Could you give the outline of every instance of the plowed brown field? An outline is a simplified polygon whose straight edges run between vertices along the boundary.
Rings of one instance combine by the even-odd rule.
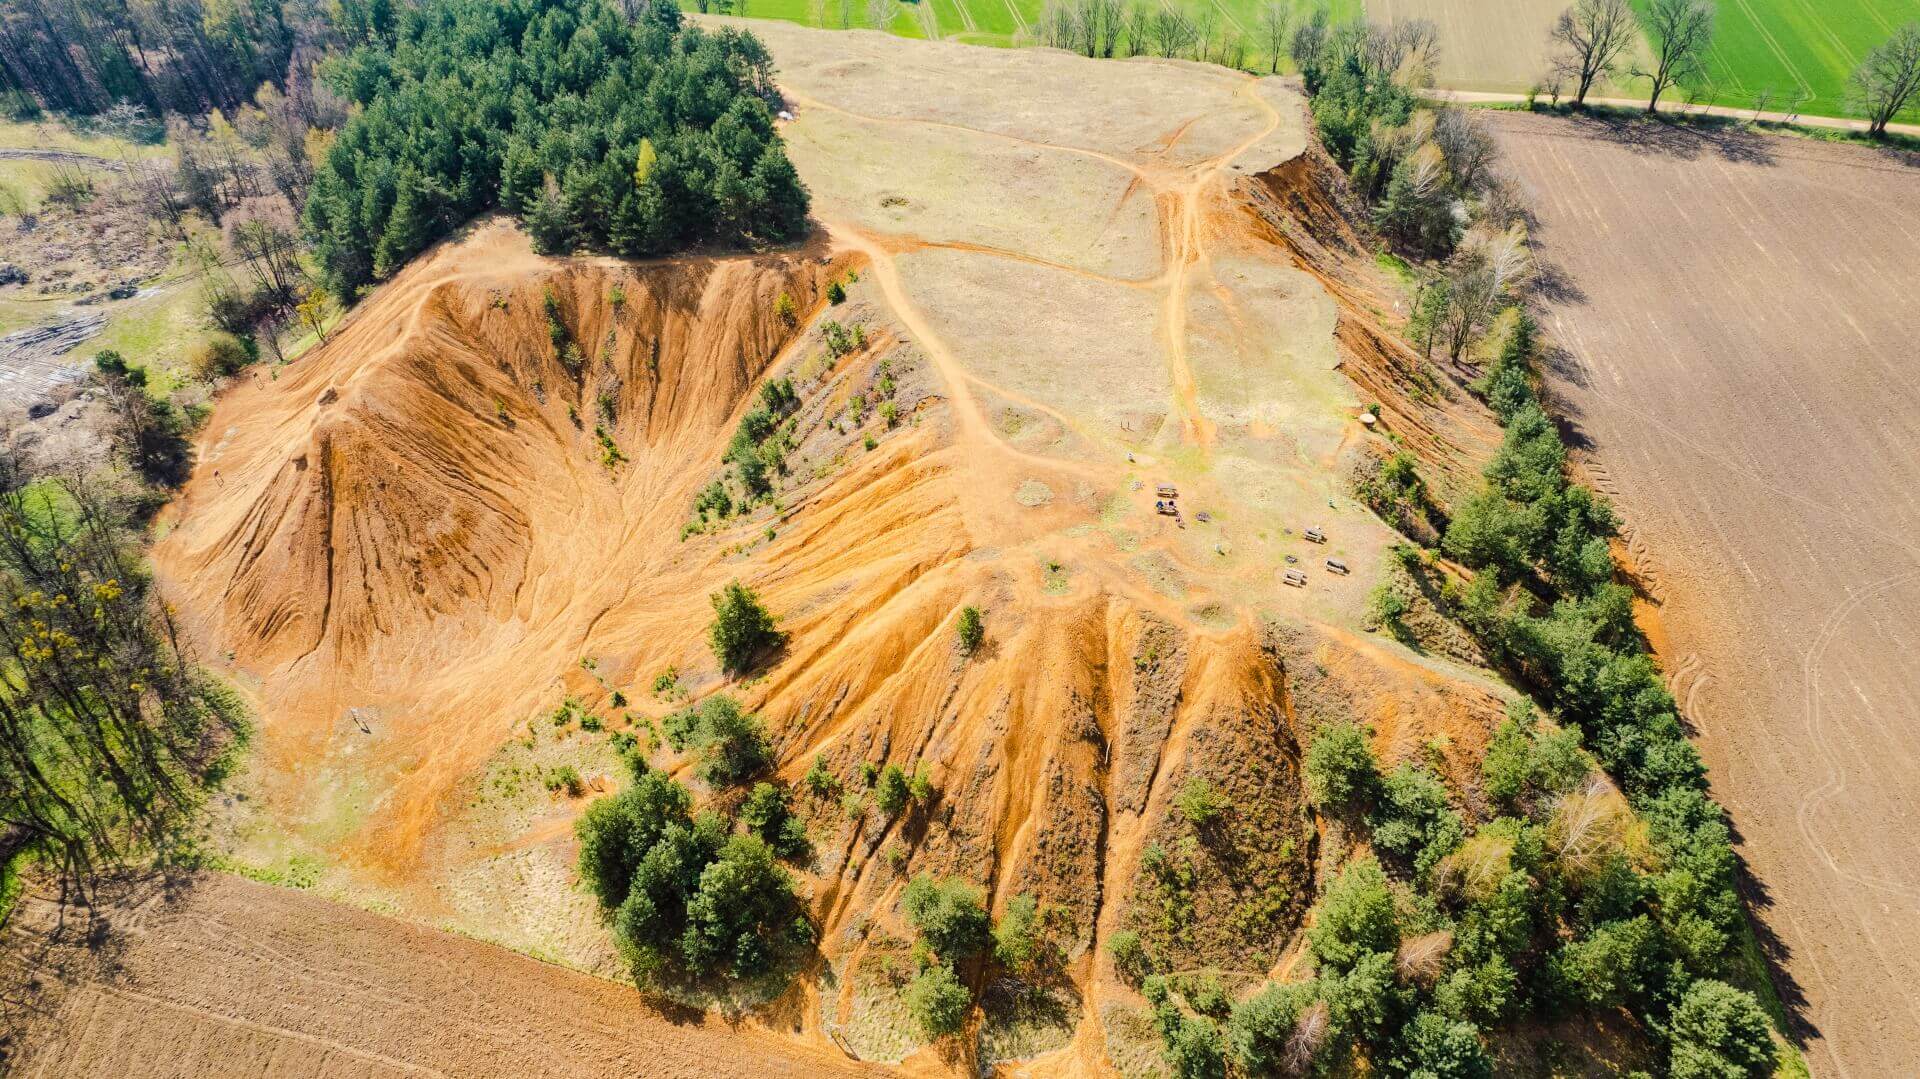
[[[94,951],[68,942],[91,935],[71,918],[63,936],[50,933],[54,907],[28,900],[9,930],[0,967],[6,1000],[42,1013],[12,1073],[23,1077],[234,1076],[566,1075],[571,1076],[851,1076],[873,1073],[836,1055],[799,1046],[761,1028],[665,1016],[643,1003],[629,988],[526,958],[511,951],[281,889],[214,874],[171,898],[155,885],[106,913],[114,932],[97,936]]]
[[[1633,528],[1630,544],[1666,625],[1665,659],[1755,877],[1756,914],[1776,938],[1785,998],[1806,1025],[1810,1061],[1820,1075],[1920,1075],[1920,870],[1914,773],[1920,754],[1920,667],[1912,660],[1920,629],[1920,371],[1913,352],[1920,335],[1920,166],[1869,149],[1501,114],[1502,138],[1539,211],[1546,260],[1565,274],[1566,295],[1546,324],[1569,354],[1550,380],[1591,449],[1586,462],[1597,485],[1619,504]]]

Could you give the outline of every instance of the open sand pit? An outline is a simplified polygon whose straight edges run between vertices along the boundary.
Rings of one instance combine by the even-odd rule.
[[[1366,601],[1396,534],[1343,492],[1388,443],[1356,420],[1368,404],[1439,476],[1472,475],[1498,433],[1456,386],[1412,401],[1403,381],[1420,359],[1379,332],[1370,264],[1306,156],[1304,104],[1286,84],[1178,62],[1103,63],[1043,50],[1006,52],[761,23],[795,116],[786,133],[823,229],[800,251],[639,263],[535,257],[514,227],[488,220],[421,257],[294,366],[229,390],[206,427],[194,480],[170,511],[155,563],[195,637],[257,704],[260,748],[221,837],[253,871],[614,976],[622,969],[573,876],[572,820],[585,802],[540,787],[547,769],[574,766],[592,791],[617,783],[604,742],[717,690],[765,716],[787,781],[815,762],[848,777],[870,762],[925,766],[939,794],[935,827],[815,799],[805,806],[817,856],[806,881],[831,971],[780,1002],[806,1039],[947,1069],[910,1029],[861,1008],[911,873],[964,874],[985,884],[996,910],[1023,893],[1052,908],[1065,955],[1051,1029],[995,1028],[992,1045],[1026,1045],[1064,1069],[1099,1066],[1101,1004],[1139,1002],[1096,958],[1101,937],[1128,925],[1142,847],[1166,831],[1174,795],[1192,775],[1214,778],[1250,837],[1201,867],[1195,901],[1213,925],[1245,906],[1254,920],[1198,936],[1175,961],[1264,972],[1293,945],[1314,890],[1315,830],[1299,785],[1298,747],[1316,723],[1352,715],[1373,723],[1385,761],[1435,754],[1454,783],[1470,777],[1507,692],[1478,671],[1365,632]],[[765,376],[793,379],[792,449],[771,498],[740,516],[696,517],[694,495],[720,476],[728,439]],[[709,594],[733,578],[755,588],[791,636],[782,655],[741,683],[724,681],[704,640]],[[964,663],[952,643],[958,609],[985,611],[986,642]],[[599,732],[547,719],[567,697],[606,721]],[[1311,575],[1306,589],[1279,582],[1289,556]],[[1179,516],[1155,512],[1161,484],[1178,488]],[[829,325],[859,328],[853,347],[829,349]],[[655,748],[650,762],[690,779],[684,759]]]
[[[1626,511],[1632,556],[1658,604],[1662,653],[1755,877],[1754,912],[1776,940],[1787,1002],[1806,1025],[1815,1072],[1859,1076],[1920,1073],[1920,876],[1913,762],[1920,756],[1920,666],[1912,661],[1920,596],[1920,374],[1912,363],[1920,329],[1920,168],[1910,159],[1853,146],[1498,114],[1503,144],[1537,205],[1544,258],[1566,276],[1547,326],[1569,355],[1550,381],[1591,450],[1584,457],[1595,484]]]

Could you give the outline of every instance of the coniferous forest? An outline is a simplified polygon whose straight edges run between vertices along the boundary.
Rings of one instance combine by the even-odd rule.
[[[498,205],[523,217],[539,249],[557,253],[584,246],[628,256],[653,256],[695,244],[786,240],[803,230],[808,198],[773,129],[771,63],[758,39],[734,30],[711,32],[683,24],[677,7],[655,3],[629,18],[606,2],[435,0],[393,18],[370,20],[355,29],[363,40],[326,69],[332,84],[360,110],[342,127],[315,174],[303,219],[321,271],[343,295],[392,273],[415,253],[476,213]]]

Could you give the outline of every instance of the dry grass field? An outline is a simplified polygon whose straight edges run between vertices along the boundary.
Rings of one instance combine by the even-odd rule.
[[[1662,651],[1755,877],[1755,912],[1776,939],[1786,998],[1806,1025],[1816,1074],[1871,1076],[1920,1074],[1920,878],[1920,802],[1912,776],[1920,759],[1920,667],[1913,662],[1920,596],[1920,369],[1912,362],[1920,328],[1920,163],[1856,147],[1503,113],[1498,118],[1506,149],[1537,206],[1545,258],[1564,276],[1564,296],[1546,325],[1567,354],[1551,385],[1570,413],[1595,483],[1618,503],[1633,528],[1630,545],[1666,627]]]
[[[1565,4],[1560,0],[1513,0],[1495,5],[1482,0],[1370,0],[1365,9],[1368,17],[1385,23],[1420,17],[1431,20],[1440,28],[1440,59],[1436,72],[1436,84],[1449,88],[1522,94],[1541,79],[1550,61],[1548,33]]]

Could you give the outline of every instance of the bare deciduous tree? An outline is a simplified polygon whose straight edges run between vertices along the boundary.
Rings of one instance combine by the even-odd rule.
[[[1476,192],[1487,182],[1492,167],[1499,155],[1498,147],[1492,134],[1478,113],[1456,106],[1446,106],[1437,110],[1432,136],[1462,192]]]
[[[1499,233],[1477,230],[1469,234],[1447,266],[1444,286],[1445,308],[1440,317],[1439,331],[1446,343],[1449,357],[1457,362],[1481,326],[1497,311],[1504,298],[1518,285],[1532,267],[1524,229],[1516,224]]]
[[[1715,11],[1709,0],[1652,0],[1645,19],[1645,27],[1654,50],[1652,69],[1634,68],[1633,74],[1651,80],[1650,97],[1646,112],[1653,115],[1663,92],[1676,83],[1701,74],[1714,29]]]
[[[1091,0],[1100,16],[1097,36],[1100,40],[1099,54],[1105,58],[1111,58],[1119,47],[1119,32],[1127,16],[1119,4],[1119,0]]]
[[[1396,40],[1396,49],[1399,55],[1394,71],[1402,75],[1405,85],[1418,87],[1431,86],[1440,56],[1439,30],[1436,23],[1427,18],[1410,18],[1394,23],[1390,32]]]
[[[1153,14],[1150,23],[1150,37],[1155,50],[1162,57],[1172,57],[1188,48],[1196,38],[1195,26],[1191,18],[1183,11],[1167,7],[1163,7]]]
[[[1269,0],[1260,7],[1258,18],[1259,39],[1268,56],[1270,74],[1277,74],[1279,60],[1287,46],[1293,11],[1284,0]]]
[[[1638,28],[1629,0],[1577,0],[1560,14],[1549,35],[1551,41],[1560,51],[1553,61],[1554,71],[1575,84],[1575,107],[1581,107],[1594,82],[1612,75],[1624,54],[1637,38]]]
[[[1080,27],[1076,12],[1067,3],[1051,0],[1043,8],[1035,25],[1035,34],[1044,46],[1077,52]]]
[[[1150,37],[1150,17],[1146,8],[1140,3],[1136,2],[1129,5],[1125,12],[1124,29],[1128,55],[1141,55],[1147,51]]]
[[[1869,119],[1869,134],[1876,138],[1884,137],[1893,118],[1920,100],[1920,50],[1920,20],[1903,25],[1885,42],[1871,51],[1850,78],[1850,89],[1856,105]]]

